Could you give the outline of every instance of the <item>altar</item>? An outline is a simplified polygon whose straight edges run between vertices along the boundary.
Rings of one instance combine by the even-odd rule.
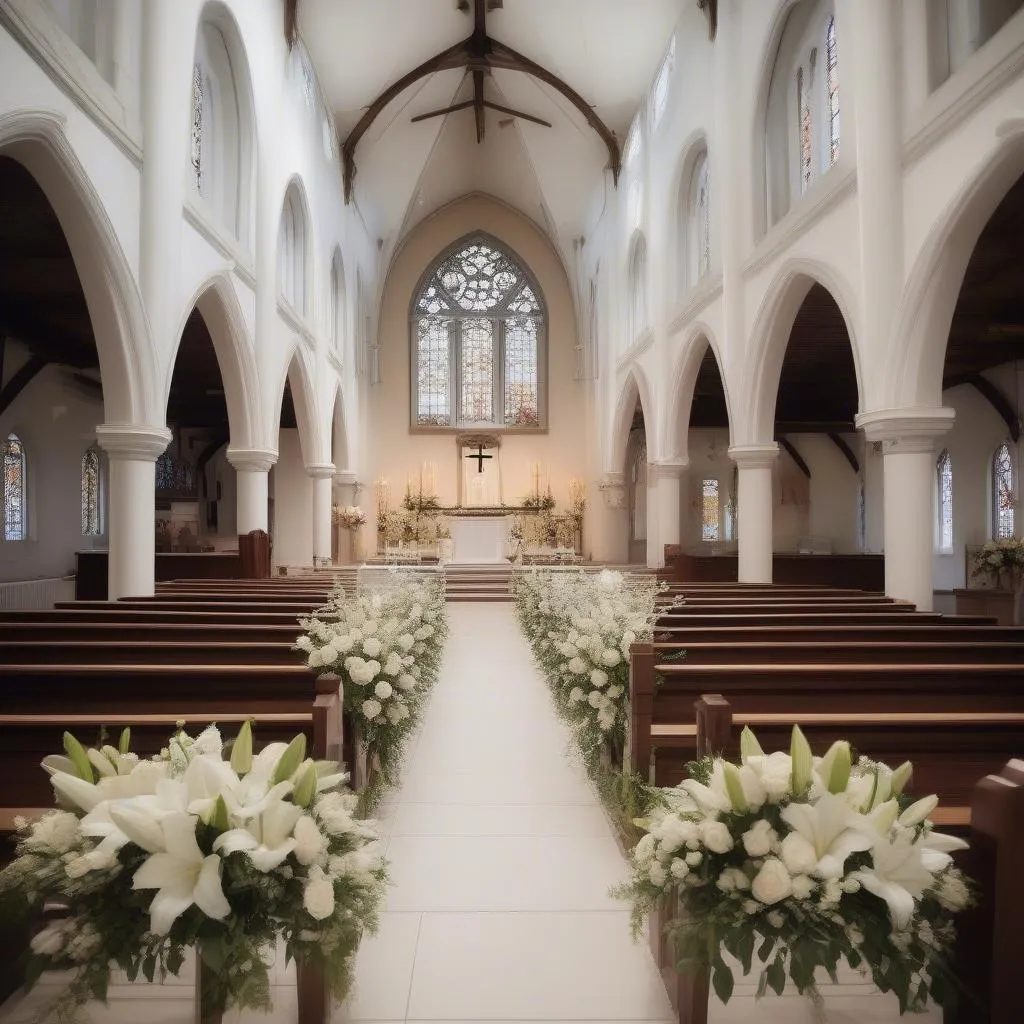
[[[450,521],[450,529],[453,546],[452,562],[456,563],[469,564],[506,562],[507,541],[509,529],[509,520],[507,516],[471,516],[461,515],[452,517]]]

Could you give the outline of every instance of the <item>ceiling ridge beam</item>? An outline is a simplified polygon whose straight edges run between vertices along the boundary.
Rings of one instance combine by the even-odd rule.
[[[532,122],[549,128],[553,127],[552,123],[536,116],[498,104],[488,100],[484,100],[484,106],[490,109]]]
[[[34,355],[13,374],[7,385],[0,390],[0,416],[4,413],[29,383],[50,363],[42,357]]]

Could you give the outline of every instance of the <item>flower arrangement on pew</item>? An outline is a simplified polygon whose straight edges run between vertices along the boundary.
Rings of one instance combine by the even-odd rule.
[[[359,506],[345,506],[343,507],[336,507],[334,514],[336,523],[346,529],[350,530],[356,530],[367,522],[367,516]]]
[[[60,808],[33,822],[19,822],[17,858],[0,873],[0,894],[6,907],[34,917],[54,903],[68,907],[68,915],[48,924],[32,938],[26,981],[30,988],[46,970],[71,970],[70,983],[52,1008],[62,1016],[91,999],[106,1000],[113,965],[122,968],[131,980],[178,974],[190,946],[196,948],[202,972],[203,1019],[233,1007],[270,1010],[268,955],[282,936],[288,956],[301,964],[321,966],[334,997],[341,1000],[349,989],[354,954],[364,932],[374,931],[387,874],[372,823],[353,818],[356,800],[334,762],[315,762],[305,757],[305,736],[288,743],[270,743],[254,755],[250,724],[242,725],[226,761],[219,731],[211,726],[194,739],[180,729],[159,756],[147,761],[129,751],[129,732],[123,732],[119,745],[85,749],[71,734],[65,734],[65,755],[45,759]]]
[[[515,577],[514,588],[518,619],[551,686],[558,710],[570,724],[585,760],[592,770],[603,756],[620,765],[628,723],[629,647],[638,639],[651,639],[658,582],[652,577],[628,578],[621,573],[605,570],[598,573],[557,572],[533,570]]]
[[[357,724],[376,769],[374,784],[363,797],[363,808],[368,810],[379,797],[383,786],[396,785],[405,742],[420,719],[425,698],[437,678],[447,630],[444,608],[444,582],[442,574],[421,575],[388,573],[386,588],[347,596],[340,588],[333,593],[329,604],[316,615],[299,621],[305,632],[295,646],[306,654],[308,665],[319,674],[331,672],[342,678],[344,706]]]
[[[948,963],[955,932],[950,915],[970,903],[970,887],[948,854],[967,845],[961,840],[934,832],[927,819],[938,802],[934,796],[914,801],[903,792],[913,770],[909,762],[894,770],[864,759],[852,765],[849,743],[835,742],[823,758],[815,758],[801,730],[794,726],[791,751],[764,754],[750,729],[743,730],[740,764],[709,757],[689,766],[690,777],[673,790],[661,790],[662,803],[642,824],[647,832],[633,852],[632,878],[614,894],[631,902],[635,932],[653,909],[675,896],[678,915],[666,924],[680,972],[710,971],[713,988],[724,1003],[733,991],[733,977],[722,951],[732,954],[749,974],[755,953],[764,965],[757,994],[784,992],[787,974],[799,991],[821,1005],[814,972],[821,967],[834,981],[840,961],[869,972],[878,989],[896,994],[901,1012],[923,1009],[929,999],[945,1005],[956,991]]]

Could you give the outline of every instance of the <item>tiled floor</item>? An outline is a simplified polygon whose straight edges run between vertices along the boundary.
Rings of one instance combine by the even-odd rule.
[[[569,756],[569,735],[552,713],[548,694],[507,604],[449,604],[452,627],[442,678],[404,769],[404,784],[381,811],[393,881],[379,934],[360,949],[354,995],[334,1014],[334,1024],[402,1021],[607,1024],[671,1021],[671,1010],[646,946],[630,941],[627,912],[606,894],[627,869],[590,785]],[[189,977],[172,986],[118,985],[108,1007],[90,1008],[86,1018],[99,1024],[183,1024],[191,1019]],[[767,1024],[812,1021],[809,1005],[798,999],[767,999],[754,1008],[754,985],[741,983],[728,1007],[712,1005],[711,1021]],[[829,1022],[877,1024],[897,1019],[896,1007],[855,978],[828,996]],[[293,1024],[296,1018],[293,975],[283,969],[276,975],[274,1015],[234,1015],[231,1024]],[[44,992],[0,1012],[0,1020],[17,1024],[31,1020]]]

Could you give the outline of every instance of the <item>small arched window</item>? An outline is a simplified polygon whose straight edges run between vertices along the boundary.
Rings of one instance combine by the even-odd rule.
[[[827,166],[834,164],[838,158],[840,142],[840,120],[837,41],[834,16],[830,16],[827,21],[825,38],[826,64],[827,111],[829,129],[829,145]]]
[[[9,541],[21,541],[27,538],[27,465],[24,444],[17,434],[12,432],[5,438],[3,449],[3,484],[4,540]]]
[[[994,539],[1003,539],[1013,537],[1015,532],[1015,493],[1013,463],[1009,446],[1005,441],[997,449],[993,457],[992,470],[992,534]]]
[[[953,547],[953,480],[950,453],[945,449],[940,455],[936,463],[938,503],[938,546],[941,551],[951,551]]]
[[[628,278],[629,290],[627,345],[632,345],[648,326],[648,305],[646,255],[646,242],[642,235],[638,235],[634,243],[630,261]]]
[[[651,105],[651,119],[652,127],[657,127],[661,120],[667,107],[670,91],[670,84],[674,68],[676,47],[676,38],[674,34],[670,42],[668,52],[661,66],[653,87]]]
[[[720,494],[719,481],[715,479],[703,479],[702,484],[702,542],[717,542],[720,538]]]
[[[687,222],[685,226],[687,238],[686,254],[687,284],[692,287],[709,272],[711,260],[710,182],[708,157],[705,150],[698,158],[694,166],[690,181],[687,209]]]
[[[95,448],[91,448],[83,455],[81,471],[81,500],[82,532],[83,536],[92,537],[102,535],[101,480],[101,465],[99,453]]]
[[[483,425],[525,428],[543,426],[545,312],[539,291],[522,265],[490,239],[477,236],[444,256],[431,268],[413,306],[413,422],[415,426],[436,427]]]
[[[344,299],[344,273],[340,253],[336,251],[331,265],[329,322],[330,340],[333,349],[338,350],[341,346],[344,335],[344,320],[345,316]]]
[[[307,247],[304,208],[294,184],[286,194],[283,207],[278,239],[278,268],[279,292],[298,314],[303,315],[307,314]]]

